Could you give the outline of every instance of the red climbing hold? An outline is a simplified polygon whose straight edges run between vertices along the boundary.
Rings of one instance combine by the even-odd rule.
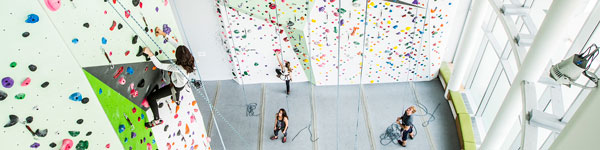
[[[126,51],[125,54],[125,56],[128,56],[130,52],[131,51]]]
[[[112,25],[109,29],[111,30],[109,31],[113,31],[117,24],[116,25],[116,21],[114,21],[113,20]]]
[[[122,67],[120,67],[113,77],[114,79],[118,78],[118,76],[122,73],[124,68]]]
[[[130,17],[130,10],[126,10],[125,13],[125,17],[128,18]]]

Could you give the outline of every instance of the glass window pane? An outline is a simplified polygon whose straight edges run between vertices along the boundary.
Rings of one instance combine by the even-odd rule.
[[[482,100],[489,83],[494,72],[496,66],[499,61],[499,59],[495,54],[491,45],[489,43],[484,52],[481,63],[480,63],[475,75],[473,83],[474,83],[471,88],[470,91],[471,92],[474,104],[475,107],[479,106]],[[476,109],[478,108],[473,108]],[[476,111],[478,110],[473,110]]]
[[[485,129],[486,133],[487,131],[490,127],[504,99],[510,88],[510,84],[506,76],[502,71],[499,79],[493,91],[489,101],[485,107],[482,116],[483,123],[486,130]]]

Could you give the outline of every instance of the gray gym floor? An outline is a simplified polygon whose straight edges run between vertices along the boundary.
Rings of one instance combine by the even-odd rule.
[[[359,85],[349,85],[339,86],[339,100],[337,86],[312,86],[308,83],[292,83],[290,96],[285,95],[285,84],[266,84],[240,85],[231,80],[205,82],[206,91],[211,103],[215,105],[217,111],[214,116],[226,148],[232,150],[253,149],[284,149],[295,150],[318,149],[322,150],[349,149],[365,150],[370,149],[385,150],[389,149],[450,150],[459,149],[456,128],[448,103],[443,97],[443,90],[438,80],[425,82],[376,84],[363,85],[362,93]],[[415,139],[409,140],[406,148],[394,143],[384,145],[388,141],[380,141],[380,135],[402,114],[404,109],[414,104],[417,108],[414,121],[417,131]],[[223,149],[216,125],[213,121],[208,104],[201,93],[195,93],[208,133],[212,139],[211,146],[214,150]],[[275,115],[280,108],[286,109],[290,120],[286,144],[281,142],[281,132],[279,140],[269,140],[273,133]],[[246,104],[256,103],[256,108],[249,115]],[[430,115],[426,115],[424,108],[436,118],[424,127],[423,123],[431,119]],[[418,101],[422,104],[423,108],[417,106]]]

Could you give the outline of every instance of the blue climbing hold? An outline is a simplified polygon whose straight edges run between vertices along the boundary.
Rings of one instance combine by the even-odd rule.
[[[103,92],[101,88],[100,88],[98,93],[101,94],[103,93],[101,92]]]
[[[104,37],[102,37],[102,44],[106,44],[107,43],[107,39]]]
[[[75,101],[80,101],[82,100],[82,96],[81,93],[77,92],[74,93],[69,96],[69,98],[70,100]]]
[[[144,119],[145,117],[145,115],[143,114],[141,114],[141,119]]]
[[[39,20],[39,16],[35,14],[30,14],[27,16],[27,20],[24,21],[27,23],[37,23]]]
[[[120,125],[119,126],[119,133],[121,133],[125,130],[125,126],[122,124]]]
[[[74,38],[72,41],[73,44],[76,44],[80,41],[76,38]]]
[[[125,138],[124,140],[125,144],[128,140],[128,138]]]
[[[126,70],[129,75],[130,73],[130,75],[134,73],[134,71],[131,67],[127,67],[127,70]]]

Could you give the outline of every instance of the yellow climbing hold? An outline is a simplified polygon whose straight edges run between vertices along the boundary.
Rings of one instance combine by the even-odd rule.
[[[410,30],[412,28],[410,27],[406,27],[406,30]]]
[[[316,23],[316,20],[314,19],[310,20],[314,23]]]

